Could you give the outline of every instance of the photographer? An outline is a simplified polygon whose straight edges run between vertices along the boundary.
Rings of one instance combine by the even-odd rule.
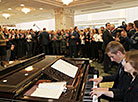
[[[123,21],[121,26],[119,26],[115,29],[112,31],[112,35],[115,37],[119,37],[117,36],[120,35],[123,30],[127,31],[127,26],[125,22],[126,21]],[[119,35],[119,33],[120,33],[120,34]]]
[[[129,46],[129,48],[130,50],[135,49],[137,49],[138,51],[138,20],[135,20],[134,23],[134,29],[136,30],[135,34],[132,35],[131,38],[129,38],[127,32],[124,33],[124,37],[126,42],[128,42]]]
[[[130,39],[132,35],[135,34],[136,31],[133,26],[133,23],[128,23],[127,26],[127,33],[128,31],[127,35]]]
[[[135,33],[135,29],[133,27],[133,23],[128,23],[127,26],[124,22],[124,25],[122,22],[122,26],[117,27],[114,31],[115,35],[116,33],[116,38],[115,39],[116,41],[120,41],[120,42],[124,47],[126,51],[129,51],[130,45],[129,41],[126,40],[126,36],[127,37],[130,39],[132,35],[136,34]],[[126,34],[125,35],[125,33],[126,33]]]
[[[129,44],[125,39],[126,31],[121,31],[121,34],[119,38],[120,42],[124,47],[126,51],[129,51]]]

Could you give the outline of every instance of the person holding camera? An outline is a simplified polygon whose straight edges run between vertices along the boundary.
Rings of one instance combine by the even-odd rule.
[[[134,49],[138,50],[138,20],[135,20],[134,23],[134,28],[136,31],[131,37],[130,39],[126,31],[124,34],[125,41],[129,43],[129,50],[133,50]]]
[[[127,26],[126,30],[127,28],[127,35],[130,39],[132,35],[135,34],[136,31],[133,26],[133,23],[128,23]]]

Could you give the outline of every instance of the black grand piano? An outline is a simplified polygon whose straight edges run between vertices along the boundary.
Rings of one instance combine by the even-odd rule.
[[[86,83],[88,73],[89,69],[89,59],[75,58],[65,58],[62,56],[46,56],[43,54],[41,54],[34,57],[30,58],[26,60],[21,61],[15,64],[11,65],[6,68],[0,69],[0,102],[81,102],[83,101],[84,91]],[[31,96],[32,92],[34,92],[36,89],[39,83],[46,82],[63,82],[61,81],[66,81],[67,83],[66,87],[67,87],[66,91],[62,93],[59,99],[46,98],[42,97],[37,97]],[[50,67],[58,60],[61,59],[73,65],[78,67],[77,73],[76,74],[74,78],[64,74],[57,70]],[[26,68],[33,68],[30,70],[26,70]]]

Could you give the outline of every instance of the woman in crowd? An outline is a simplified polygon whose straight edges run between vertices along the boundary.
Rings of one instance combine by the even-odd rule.
[[[10,60],[16,60],[17,56],[16,58],[16,35],[14,29],[13,28],[10,32],[11,34],[11,43],[14,45],[11,49],[11,55]]]
[[[91,33],[90,28],[88,28],[84,30],[84,34],[85,38],[84,37],[85,43],[85,56],[83,57],[90,58],[90,35]]]
[[[26,38],[27,44],[27,55],[28,59],[29,57],[33,57],[32,56],[33,52],[32,54],[33,43],[32,39],[33,39],[31,34],[30,33],[30,32],[31,31],[27,30]]]
[[[91,40],[93,40],[93,44],[92,47],[94,51],[94,55],[93,53],[94,57],[93,61],[98,61],[99,57],[98,48],[98,44],[99,38],[98,37],[99,33],[97,28],[95,28],[94,31],[93,39]]]
[[[6,40],[3,33],[3,28],[4,27],[0,26],[0,60],[1,64],[0,62],[1,66],[3,66],[4,67],[6,55]]]
[[[60,54],[61,54],[65,55],[66,53],[66,34],[62,31],[61,31],[59,36],[60,44],[60,48],[59,46],[60,50]]]
[[[103,42],[103,37],[102,39],[103,33],[104,32],[100,29],[98,30],[99,32],[99,34],[97,38],[98,38],[98,49],[99,57],[99,61],[97,62],[102,63],[103,61],[104,52],[102,48]]]
[[[107,96],[115,99],[116,100],[123,100],[123,102],[137,102],[138,100],[138,50],[132,50],[134,51],[130,51],[125,54],[125,59],[123,67],[124,65],[124,71],[128,72],[132,77],[132,80],[128,88],[126,89],[119,90],[109,91],[102,90],[102,88],[94,88],[92,92],[91,90],[91,96],[96,95],[97,97],[97,98],[102,95],[106,95]]]
[[[4,27],[4,33],[3,31],[4,35],[4,36],[6,40],[6,61],[8,62],[10,60],[11,54],[11,47],[13,46],[10,40],[11,39],[11,35],[6,27],[5,29]]]
[[[82,56],[80,57],[85,57],[85,39],[84,41],[85,36],[83,30],[81,30],[80,33],[80,42],[81,40],[80,45],[80,50],[82,51],[80,51]]]

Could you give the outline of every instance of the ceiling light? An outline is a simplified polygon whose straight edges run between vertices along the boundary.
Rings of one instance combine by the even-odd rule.
[[[20,4],[20,6],[24,7],[24,4]]]
[[[30,10],[29,8],[28,8],[23,8],[20,10],[26,14],[31,11]]]
[[[5,13],[1,15],[7,19],[10,17],[10,14]]]
[[[43,8],[40,8],[40,10],[43,10]]]
[[[72,0],[62,0],[63,4],[70,5],[68,4],[74,1]]]
[[[12,10],[12,8],[8,8],[8,10]]]

